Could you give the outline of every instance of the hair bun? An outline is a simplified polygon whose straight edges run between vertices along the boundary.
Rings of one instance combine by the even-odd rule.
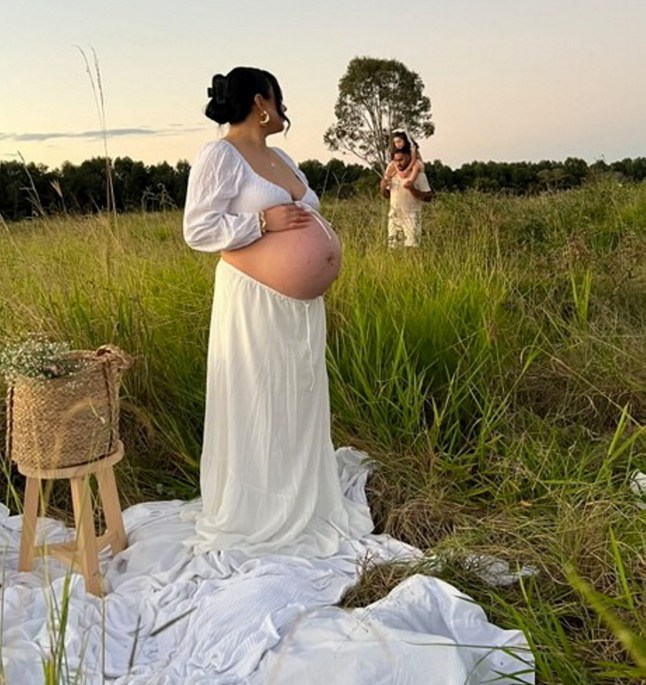
[[[218,73],[213,76],[211,85],[207,91],[210,99],[205,110],[205,116],[220,125],[225,124],[235,125],[245,121],[254,109],[256,96],[260,95],[267,100],[273,96],[276,109],[282,121],[289,125],[289,119],[284,115],[282,105],[282,93],[279,83],[271,73],[254,67],[245,67],[241,66],[233,68],[227,75]]]
[[[212,85],[207,90],[207,94],[211,99],[206,109],[206,116],[219,124],[224,124],[229,122],[230,116],[230,108],[228,105],[228,84],[227,77],[221,74],[215,74],[212,79]]]

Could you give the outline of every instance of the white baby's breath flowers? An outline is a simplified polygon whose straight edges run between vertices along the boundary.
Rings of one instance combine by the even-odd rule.
[[[4,344],[0,350],[0,373],[8,384],[14,383],[18,377],[23,376],[38,379],[50,379],[62,377],[70,374],[78,369],[78,363],[69,357],[70,345],[66,343],[52,341],[36,336],[30,336],[20,341]]]

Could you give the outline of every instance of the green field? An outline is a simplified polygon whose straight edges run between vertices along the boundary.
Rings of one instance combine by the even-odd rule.
[[[525,629],[536,655],[539,683],[558,684],[646,682],[646,649],[637,636],[646,634],[646,513],[630,486],[631,473],[646,468],[646,187],[601,181],[581,189],[527,199],[474,193],[442,195],[425,210],[425,243],[419,250],[390,252],[385,247],[385,201],[374,198],[326,201],[324,209],[344,243],[343,273],[328,295],[329,365],[335,443],[363,448],[375,462],[369,493],[377,527],[444,560],[441,575],[481,603],[494,623]],[[85,349],[111,341],[133,354],[137,361],[125,378],[122,430],[128,457],[117,474],[125,506],[149,499],[192,498],[198,494],[198,466],[204,398],[205,357],[216,256],[194,253],[182,243],[180,212],[51,218],[0,226],[0,337],[4,341],[38,332]],[[506,588],[489,588],[465,561],[473,554],[490,554],[516,565],[536,566],[538,574]],[[349,606],[373,601],[408,574],[425,569],[367,566],[363,581],[344,599]],[[18,511],[22,479],[6,467],[6,505]],[[51,498],[62,514],[67,507],[64,490],[55,488]]]

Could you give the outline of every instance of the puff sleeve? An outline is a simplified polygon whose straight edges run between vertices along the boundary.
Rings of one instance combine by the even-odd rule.
[[[183,222],[183,232],[186,243],[193,249],[206,252],[214,252],[237,249],[253,242],[261,237],[259,217],[256,212],[231,212],[229,207],[233,198],[237,197],[243,174],[242,163],[233,153],[224,141],[216,141],[206,145],[200,152],[191,169],[189,176]]]

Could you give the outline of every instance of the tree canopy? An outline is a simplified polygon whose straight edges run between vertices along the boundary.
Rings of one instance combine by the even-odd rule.
[[[429,137],[434,133],[435,127],[431,119],[431,103],[429,98],[423,94],[424,85],[418,74],[410,70],[402,62],[366,57],[356,57],[350,61],[346,72],[339,82],[339,92],[335,107],[336,122],[325,132],[324,141],[330,149],[353,154],[371,166],[383,171],[389,160],[388,153],[392,132],[404,128],[415,138]]]

